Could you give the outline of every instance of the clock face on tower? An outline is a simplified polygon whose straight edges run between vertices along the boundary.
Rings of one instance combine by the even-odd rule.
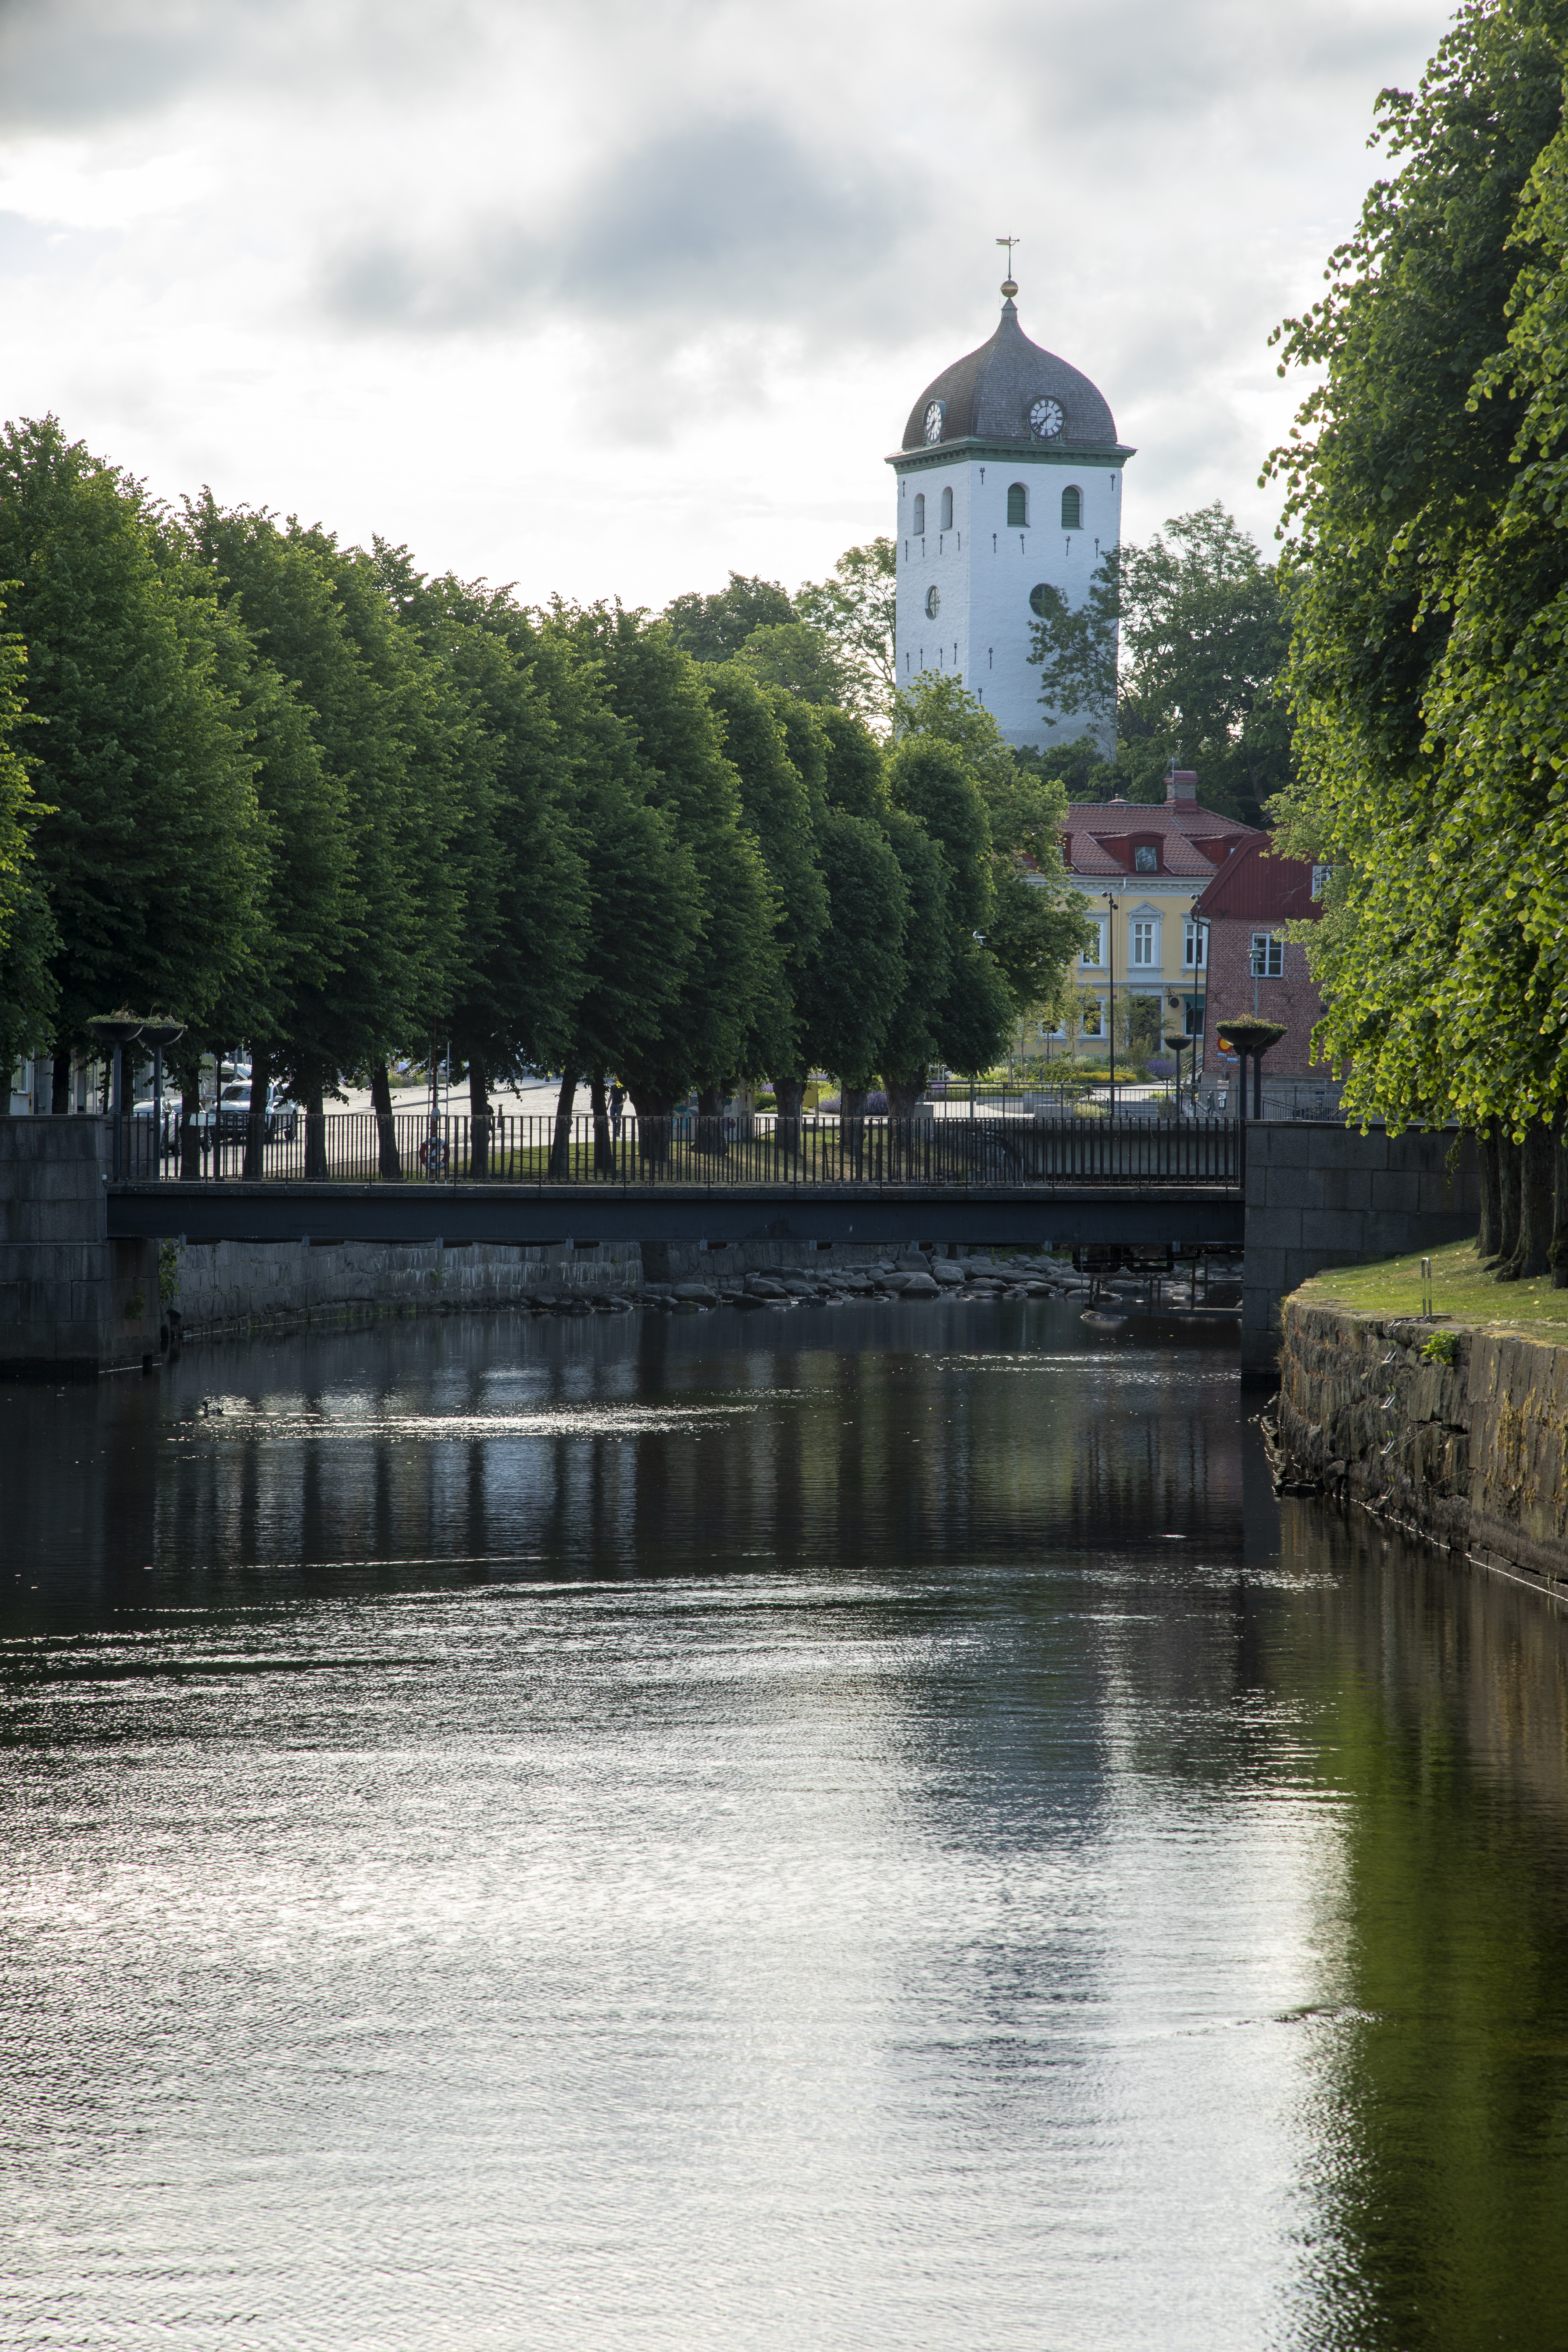
[[[1029,412],[1030,425],[1035,436],[1042,438],[1055,438],[1061,431],[1064,421],[1064,413],[1059,404],[1054,398],[1045,398],[1035,402]]]
[[[934,400],[927,405],[924,415],[924,435],[927,445],[934,445],[942,440],[944,418],[944,404]]]

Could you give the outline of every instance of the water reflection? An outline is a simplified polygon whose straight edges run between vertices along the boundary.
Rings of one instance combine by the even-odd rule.
[[[1444,2347],[1550,2344],[1563,2298],[1567,1698],[1563,1633],[1538,1600],[1270,1496],[1226,1353],[1091,1342],[1063,1309],[937,1307],[605,1324],[466,1320],[195,1354],[164,1381],[0,1394],[7,1542],[0,1791],[0,2185],[19,2251],[0,2287],[0,2343],[623,2347]]]

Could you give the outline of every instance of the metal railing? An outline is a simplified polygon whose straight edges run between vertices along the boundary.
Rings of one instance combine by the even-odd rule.
[[[171,1120],[160,1137],[147,1120],[123,1119],[118,1156],[108,1135],[103,1162],[125,1181],[495,1184],[533,1187],[693,1187],[796,1192],[813,1188],[927,1186],[1198,1185],[1238,1189],[1244,1178],[1244,1132],[1235,1120],[1041,1116],[843,1120],[806,1117],[796,1121],[680,1115],[658,1119],[448,1117],[299,1114],[289,1121],[247,1120],[224,1132]]]

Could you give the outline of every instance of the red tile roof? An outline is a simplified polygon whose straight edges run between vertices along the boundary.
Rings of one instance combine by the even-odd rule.
[[[1068,807],[1063,832],[1064,855],[1069,872],[1085,876],[1134,875],[1133,847],[1140,843],[1152,843],[1159,851],[1159,872],[1208,884],[1226,859],[1247,846],[1267,844],[1268,835],[1185,800],[1148,805],[1117,799],[1105,803],[1078,803]]]
[[[1312,864],[1268,851],[1268,835],[1258,835],[1245,844],[1205,890],[1194,910],[1211,918],[1266,919],[1273,921],[1321,918],[1322,908],[1311,896]]]

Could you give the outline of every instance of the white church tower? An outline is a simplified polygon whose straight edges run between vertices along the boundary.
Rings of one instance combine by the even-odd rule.
[[[887,459],[898,475],[896,646],[900,684],[930,668],[959,677],[992,712],[1010,744],[1043,747],[1055,737],[1091,731],[1086,716],[1054,724],[1040,706],[1042,670],[1028,659],[1047,584],[1079,604],[1102,554],[1120,544],[1122,468],[1135,451],[1119,443],[1108,403],[1087,376],[1024,336],[1016,307],[1016,286],[1010,276],[1004,283],[1001,321],[990,341],[950,366],[924,390],[910,413],[900,448]]]

